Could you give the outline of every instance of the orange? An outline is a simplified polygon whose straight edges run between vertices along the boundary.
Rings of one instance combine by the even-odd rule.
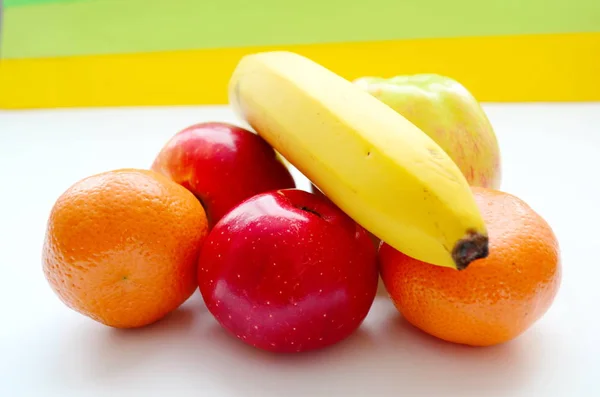
[[[408,322],[429,334],[450,342],[475,346],[485,346],[503,343],[520,335],[544,315],[551,305],[558,291],[561,279],[561,267],[559,247],[556,237],[548,223],[522,200],[510,194],[495,190],[473,187],[475,199],[487,225],[490,240],[488,257],[474,261],[463,271],[436,266],[413,259],[383,244],[380,250],[380,267],[382,279],[390,297],[399,311]]]
[[[178,307],[191,296],[196,287],[196,264],[200,248],[208,232],[205,212],[199,201],[188,190],[163,176],[148,170],[121,169],[92,176],[79,181],[65,191],[56,201],[49,216],[43,249],[43,271],[52,289],[68,307],[99,322],[113,327],[124,328],[140,327],[157,321]]]

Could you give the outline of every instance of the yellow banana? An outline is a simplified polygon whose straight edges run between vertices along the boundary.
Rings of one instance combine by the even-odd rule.
[[[473,260],[488,256],[488,238],[486,228],[467,181],[457,166],[433,140],[397,112],[350,82],[309,59],[291,52],[275,51],[248,55],[242,58],[233,73],[229,85],[229,100],[233,110],[356,222],[396,249],[412,257],[432,264],[462,270]]]

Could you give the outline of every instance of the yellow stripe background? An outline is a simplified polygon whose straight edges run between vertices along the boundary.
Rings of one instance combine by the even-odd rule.
[[[426,72],[435,72],[453,77],[469,88],[480,101],[510,102],[533,101],[600,101],[600,33],[405,40],[376,42],[299,45],[280,47],[247,47],[132,54],[33,59],[0,60],[0,108],[14,109],[21,108],[216,104],[227,103],[227,82],[238,60],[245,54],[262,51],[284,49],[300,53],[326,66],[349,80],[364,75],[388,76]]]

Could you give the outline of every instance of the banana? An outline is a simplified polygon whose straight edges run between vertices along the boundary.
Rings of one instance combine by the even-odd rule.
[[[288,160],[338,206],[359,224],[389,245],[407,255],[431,264],[463,270],[474,260],[488,256],[488,239],[487,230],[468,183],[456,164],[433,140],[398,113],[352,83],[306,57],[285,50],[250,54],[241,59],[232,74],[228,87],[229,101],[233,111]]]

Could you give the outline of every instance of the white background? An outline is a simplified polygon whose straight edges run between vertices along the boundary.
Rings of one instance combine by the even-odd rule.
[[[0,396],[136,396],[303,396],[537,396],[600,396],[600,143],[600,104],[574,105],[485,105],[501,144],[504,176],[502,189],[522,197],[553,226],[561,244],[564,274],[561,290],[552,308],[534,327],[513,342],[490,348],[470,348],[442,342],[415,330],[399,317],[387,297],[379,296],[367,320],[355,335],[337,346],[318,352],[295,356],[278,356],[255,351],[225,334],[207,312],[198,293],[172,315],[157,324],[138,330],[114,330],[96,323],[64,307],[52,293],[43,277],[40,260],[45,222],[55,199],[72,183],[90,174],[122,167],[148,167],[159,149],[173,133],[192,123],[209,120],[235,121],[227,108],[177,108],[0,112]],[[299,175],[300,187],[308,187]]]

